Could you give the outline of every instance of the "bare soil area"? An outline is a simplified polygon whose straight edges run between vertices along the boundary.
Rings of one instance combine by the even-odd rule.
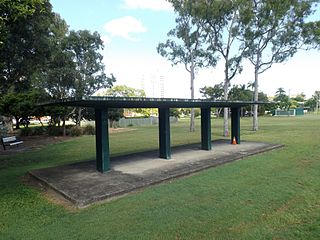
[[[24,137],[18,137],[18,139],[23,141],[23,143],[16,146],[8,147],[5,151],[1,143],[0,150],[0,155],[6,155],[13,154],[18,152],[27,151],[35,149],[39,149],[49,144],[60,142],[72,138],[70,137],[66,137],[58,136],[60,137],[50,136],[26,136]]]
[[[62,137],[64,136],[51,136],[44,135],[40,136],[30,136],[18,137],[18,139],[23,141],[23,143],[18,145],[19,146],[8,147],[5,151],[0,141],[0,156],[5,155],[14,154],[18,152],[28,151],[36,149],[39,149],[49,144],[61,142],[70,139],[74,138],[69,136]],[[109,130],[109,134],[113,134],[123,132],[132,131],[137,129],[129,128],[110,128]]]

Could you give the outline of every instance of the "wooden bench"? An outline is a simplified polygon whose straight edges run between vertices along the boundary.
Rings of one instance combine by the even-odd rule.
[[[18,145],[23,143],[23,141],[21,141],[17,140],[16,136],[11,136],[9,137],[5,137],[1,138],[1,140],[4,150],[6,150],[6,147],[17,146],[18,146]]]

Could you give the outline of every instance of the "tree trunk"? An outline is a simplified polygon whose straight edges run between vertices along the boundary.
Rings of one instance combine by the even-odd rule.
[[[12,119],[11,117],[7,117],[3,116],[4,124],[7,130],[7,133],[11,133],[9,134],[13,133],[13,126]]]
[[[191,86],[190,88],[191,92],[191,99],[194,99],[194,82],[195,74],[194,70],[195,71],[193,63],[192,62],[190,74]],[[191,110],[190,127],[190,132],[194,132],[195,130],[195,112],[193,107]]]
[[[42,127],[44,126],[42,120],[41,122],[41,118],[39,117],[36,118],[39,120],[39,121]]]
[[[15,117],[17,116],[13,117],[15,118],[16,122],[15,128],[18,129],[20,129],[20,126],[19,117]]]
[[[81,125],[82,113],[82,108],[80,107],[77,108],[78,111],[76,123],[77,126],[80,126]]]
[[[225,107],[224,110],[224,122],[223,126],[224,124],[223,130],[224,128],[223,136],[225,137],[229,136],[228,125],[228,119],[229,111],[228,107]],[[229,83],[227,79],[225,79],[224,88],[224,100],[227,101],[228,99],[228,87]]]
[[[62,125],[63,131],[63,136],[66,136],[66,118],[64,114],[63,116],[63,121]]]
[[[258,74],[259,69],[258,68],[258,63],[255,67],[255,73],[254,90],[254,101],[258,101],[258,80],[259,72]],[[258,105],[256,104],[254,104],[253,109],[253,131],[257,131],[258,129]]]

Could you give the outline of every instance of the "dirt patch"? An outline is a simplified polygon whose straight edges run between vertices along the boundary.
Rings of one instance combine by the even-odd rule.
[[[61,142],[72,138],[70,137],[65,137],[45,136],[27,136],[23,137],[19,137],[18,139],[23,141],[23,143],[18,145],[19,146],[14,146],[5,150],[4,150],[2,145],[1,144],[0,151],[0,157],[1,155],[5,155],[14,154],[20,152],[28,151],[36,149],[40,149],[46,145]]]
[[[75,137],[65,136],[66,137],[60,136],[48,136],[44,135],[42,136],[30,136],[18,137],[18,139],[23,141],[23,144],[20,144],[4,150],[2,145],[0,142],[0,156],[5,155],[15,154],[15,153],[33,150],[38,149],[40,149],[46,145],[60,142],[72,139]],[[137,129],[131,128],[110,128],[109,130],[109,134],[114,134],[124,132],[133,131]]]

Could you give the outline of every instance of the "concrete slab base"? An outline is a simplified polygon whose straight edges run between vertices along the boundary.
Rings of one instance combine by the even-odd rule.
[[[111,198],[112,197],[119,196],[144,187],[189,174],[229,162],[241,159],[248,156],[278,148],[282,146],[277,144],[258,142],[249,142],[243,141],[238,145],[231,145],[229,140],[220,140],[212,142],[212,150],[209,151],[201,150],[199,144],[186,145],[172,148],[172,159],[168,160],[158,158],[158,151],[152,151],[111,158],[111,170],[103,174],[96,171],[95,161],[83,162],[60,166],[43,169],[33,170],[29,172],[30,176],[41,184],[52,189],[78,207],[84,207],[93,203]]]

